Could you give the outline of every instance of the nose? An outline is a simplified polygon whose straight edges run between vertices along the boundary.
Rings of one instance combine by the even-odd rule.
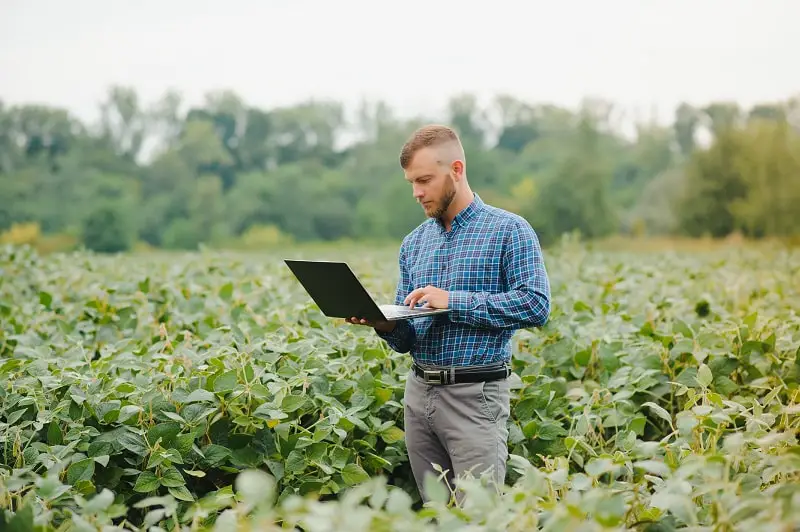
[[[413,197],[418,200],[422,198],[423,194],[422,186],[421,188],[418,184],[413,184]]]

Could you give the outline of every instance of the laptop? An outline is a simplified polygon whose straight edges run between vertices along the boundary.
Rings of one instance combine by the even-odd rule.
[[[391,321],[448,313],[450,309],[437,309],[418,306],[413,309],[405,305],[385,304],[378,304],[367,291],[346,262],[284,259],[286,264],[323,313],[328,317],[348,319],[355,316],[373,322],[382,320]]]

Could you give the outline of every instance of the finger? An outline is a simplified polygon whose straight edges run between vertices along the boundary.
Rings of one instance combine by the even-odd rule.
[[[411,292],[405,297],[403,304],[408,305],[410,301],[414,298],[416,294],[416,290]]]
[[[404,300],[404,304],[408,304],[412,299],[413,298],[417,296],[422,289],[415,289],[408,294]]]
[[[422,289],[418,289],[420,290],[416,291],[409,295],[409,298],[407,299],[407,303],[410,308],[413,308],[419,300],[421,298],[425,296],[424,292],[422,292]]]
[[[430,291],[434,288],[430,285],[425,286],[425,287],[414,290],[409,296],[414,296],[409,302],[409,306],[412,308],[416,306],[416,304],[423,301],[427,301],[427,299],[430,295]]]

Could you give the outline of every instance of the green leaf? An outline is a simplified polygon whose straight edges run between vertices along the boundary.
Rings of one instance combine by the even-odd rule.
[[[216,444],[210,444],[201,450],[205,458],[202,461],[210,467],[216,466],[221,463],[231,455],[230,449]]]
[[[176,499],[189,502],[193,502],[195,500],[191,493],[184,484],[183,486],[171,487],[168,488],[168,492],[176,498]]]
[[[673,332],[682,335],[687,338],[694,338],[694,333],[689,325],[685,321],[678,319],[673,324]]]
[[[125,432],[119,437],[118,442],[125,449],[137,455],[142,456],[147,455],[148,449],[142,437],[131,432]]]
[[[178,470],[175,467],[171,466],[162,471],[162,475],[160,479],[160,485],[167,487],[174,487],[181,486],[186,484],[185,480]]]
[[[624,499],[621,495],[613,495],[600,501],[595,510],[595,520],[605,527],[618,527],[622,521],[625,514],[626,507]]]
[[[285,468],[287,473],[291,473],[298,475],[304,471],[306,466],[305,458],[302,452],[296,449],[290,452],[286,459]]]
[[[58,422],[54,420],[50,422],[48,429],[47,436],[47,441],[49,445],[61,445],[63,442],[63,434],[59,426]]]
[[[676,425],[679,432],[682,436],[688,436],[695,427],[699,425],[699,421],[692,412],[679,412],[676,416]]]
[[[15,513],[7,523],[3,530],[6,532],[34,532],[34,514],[33,509],[30,503],[27,503]],[[0,509],[0,524],[2,524],[2,509]]]
[[[39,291],[39,301],[46,309],[51,310],[51,305],[53,300],[53,296],[49,293],[44,291]]]
[[[120,408],[119,414],[117,418],[117,422],[122,423],[126,421],[143,410],[141,406],[137,405],[127,405]]]
[[[628,428],[634,433],[638,436],[643,436],[646,424],[646,418],[643,416],[638,416],[630,421]]]
[[[405,435],[403,430],[396,426],[392,426],[387,429],[381,433],[381,437],[383,441],[390,445],[395,443],[404,439]]]
[[[230,281],[219,288],[218,294],[221,299],[228,301],[231,299],[233,292],[233,285]]]
[[[758,313],[759,312],[755,311],[748,315],[744,318],[742,323],[746,326],[751,330],[755,328],[755,325],[758,318]]]
[[[198,389],[191,392],[188,396],[184,402],[188,404],[188,403],[201,402],[215,402],[215,395],[211,392],[204,389]]]
[[[517,418],[521,421],[528,421],[534,417],[537,406],[537,399],[533,398],[527,398],[518,402],[514,408],[514,412]]]
[[[9,426],[13,426],[22,416],[26,411],[26,409],[20,409],[8,415],[7,419],[7,423]]]
[[[154,446],[160,439],[160,447],[169,447],[182,428],[180,426],[177,422],[165,422],[156,425],[147,431],[147,441],[150,446]]]
[[[74,485],[82,480],[91,480],[95,469],[95,463],[93,459],[89,458],[71,464],[67,470],[66,475],[66,482],[69,484]]]
[[[423,486],[428,498],[432,501],[441,505],[446,504],[450,498],[447,487],[442,480],[432,474],[430,475],[426,475],[423,481]]]
[[[567,431],[563,429],[560,425],[550,422],[545,422],[538,426],[537,436],[539,439],[547,441],[556,439],[559,436],[567,435]]]
[[[214,381],[213,388],[216,393],[232,392],[238,381],[237,372],[234,370],[230,370],[218,376]]]
[[[160,484],[158,477],[151,471],[144,471],[139,475],[133,488],[134,491],[142,493],[147,493],[156,490]]]
[[[587,350],[578,351],[574,357],[574,362],[579,366],[584,367],[588,366],[591,359],[591,351],[587,349]]]
[[[715,377],[719,377],[723,376],[728,377],[736,370],[739,364],[736,358],[725,356],[718,356],[709,362],[709,367]]]
[[[587,463],[585,469],[586,473],[591,476],[596,477],[608,472],[611,472],[614,468],[614,464],[610,459],[604,458],[600,459],[592,458]]]
[[[83,511],[87,513],[97,513],[106,511],[114,501],[114,495],[108,488],[103,488],[100,493],[91,498],[83,508]]]
[[[347,463],[351,455],[351,451],[348,449],[336,446],[331,452],[331,464],[334,468],[339,469],[343,469]]]
[[[143,280],[138,282],[137,286],[138,290],[145,294],[149,293],[150,289],[150,279],[151,278],[147,277]]]
[[[342,477],[344,481],[348,486],[352,486],[368,480],[369,476],[359,464],[351,463],[345,466],[342,470]]]
[[[173,412],[164,411],[163,415],[168,418],[179,423],[186,423],[186,419],[185,421],[180,415]]]
[[[713,379],[713,375],[709,367],[705,364],[701,364],[698,369],[697,374],[697,381],[702,387],[706,388],[712,383]]]
[[[662,407],[652,402],[646,402],[641,405],[646,406],[650,408],[657,416],[665,420],[672,426],[672,419],[669,413]]]
[[[632,463],[635,468],[642,469],[650,474],[657,475],[662,477],[666,477],[670,473],[670,469],[665,463],[653,460],[643,460]]]
[[[261,470],[246,470],[239,474],[236,479],[235,484],[237,492],[241,494],[244,502],[252,506],[271,500],[274,494],[275,484],[273,477]]]
[[[281,404],[281,410],[286,413],[290,413],[295,411],[302,407],[307,401],[306,396],[302,395],[287,395],[283,400]]]
[[[714,378],[714,388],[720,393],[729,396],[734,394],[738,390],[739,386],[733,381],[728,377],[723,375]]]

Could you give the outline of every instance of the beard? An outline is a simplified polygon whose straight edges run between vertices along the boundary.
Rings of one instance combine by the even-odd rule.
[[[430,212],[429,217],[434,218],[440,218],[450,206],[454,198],[456,193],[452,176],[448,176],[443,192],[443,197],[436,203],[434,210]]]

